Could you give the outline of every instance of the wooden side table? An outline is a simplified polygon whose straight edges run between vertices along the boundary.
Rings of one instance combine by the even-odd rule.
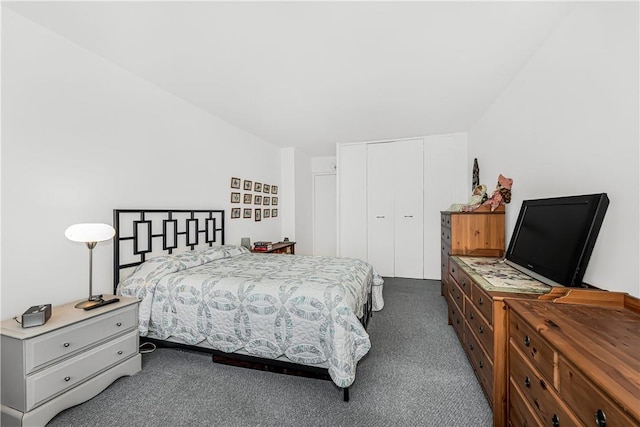
[[[296,242],[279,242],[273,244],[271,249],[267,250],[258,250],[252,249],[251,252],[254,253],[268,253],[287,254],[291,254],[291,255],[295,254],[295,246]]]

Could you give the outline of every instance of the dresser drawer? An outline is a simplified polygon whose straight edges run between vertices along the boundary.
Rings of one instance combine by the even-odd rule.
[[[441,214],[441,226],[444,227],[449,227],[450,229],[451,219],[451,215],[449,214]]]
[[[533,329],[518,316],[511,312],[509,325],[510,331],[511,343],[522,352],[532,365],[549,381],[553,381],[554,367],[554,352]]]
[[[460,312],[464,314],[464,295],[458,286],[455,281],[451,280],[449,282],[449,295],[451,300],[457,305]]]
[[[513,378],[510,378],[509,391],[509,424],[513,427],[541,427],[543,426],[533,412],[519,388],[513,381]]]
[[[540,376],[536,370],[526,361],[524,356],[515,347],[512,342],[509,353],[509,357],[511,381],[515,386],[519,388],[522,394],[533,410],[543,422],[544,425],[575,426],[580,424],[562,402],[560,398],[553,389],[553,385],[545,378]]]
[[[560,357],[558,370],[559,380],[559,390],[564,399],[581,421],[587,425],[594,425],[598,426],[598,420],[606,421],[606,426],[626,426],[639,425],[638,421],[634,421],[626,415],[622,409],[608,398],[594,385],[578,371],[573,368],[564,358]]]
[[[103,370],[124,360],[136,354],[138,350],[138,334],[136,330],[107,343],[89,350],[56,365],[30,376],[26,380],[26,412],[30,410],[60,393],[65,391],[89,379]]]
[[[460,270],[458,271],[457,280],[459,285],[463,292],[463,293],[467,295],[467,297],[471,298],[471,293],[472,281],[464,271]]]
[[[493,374],[493,365],[491,359],[486,354],[478,342],[473,334],[467,331],[466,335],[467,345],[467,352],[470,362],[478,380],[484,390],[490,404],[493,406],[493,391],[494,387]]]
[[[479,286],[474,283],[471,290],[471,299],[473,303],[482,314],[490,325],[494,324],[493,323],[493,299]]]
[[[113,311],[41,336],[30,339],[25,342],[25,374],[32,372],[59,358],[70,355],[111,336],[115,335],[137,326],[137,305],[131,305],[121,309]]]
[[[464,324],[465,326],[464,318],[458,306],[451,300],[451,296],[449,294],[449,306],[450,320],[453,327],[455,331],[459,338],[459,341],[464,345],[465,341]]]
[[[474,304],[468,304],[466,308],[466,316],[469,328],[473,333],[482,345],[488,356],[493,360],[494,354],[494,339],[493,328],[489,325],[486,322],[473,305]]]

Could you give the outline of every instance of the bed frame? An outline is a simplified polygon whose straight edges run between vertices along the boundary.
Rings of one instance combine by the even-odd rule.
[[[224,245],[224,210],[177,210],[155,209],[113,209],[113,223],[116,231],[114,239],[114,295],[125,270],[130,272],[149,258],[193,249],[198,246]],[[234,353],[227,353],[209,348],[149,338],[141,337],[141,342],[150,342],[157,346],[184,349],[212,354],[212,362],[266,371],[326,380],[331,380],[328,369],[297,364],[289,361],[267,359],[249,355]],[[370,292],[364,310],[364,314],[361,322],[366,329],[372,313],[372,297]],[[343,401],[349,402],[349,387],[343,389]]]

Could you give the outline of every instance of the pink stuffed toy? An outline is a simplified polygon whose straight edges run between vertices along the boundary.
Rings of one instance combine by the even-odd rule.
[[[512,179],[504,177],[501,173],[498,178],[498,182],[495,190],[491,196],[483,205],[487,205],[491,206],[491,211],[493,211],[501,204],[510,203],[511,199],[511,189],[513,181]]]

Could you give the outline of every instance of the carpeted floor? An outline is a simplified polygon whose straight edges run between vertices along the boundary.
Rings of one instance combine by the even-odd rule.
[[[350,403],[342,402],[342,392],[332,382],[251,370],[212,363],[210,355],[169,349],[159,349],[143,356],[143,370],[132,377],[123,377],[93,399],[63,412],[50,421],[49,426],[375,426],[400,426],[479,427],[492,425],[491,411],[451,326],[447,325],[447,309],[437,281],[386,278],[384,288],[385,308],[373,315],[368,330],[372,343],[372,350],[358,365],[357,378],[350,390]]]

